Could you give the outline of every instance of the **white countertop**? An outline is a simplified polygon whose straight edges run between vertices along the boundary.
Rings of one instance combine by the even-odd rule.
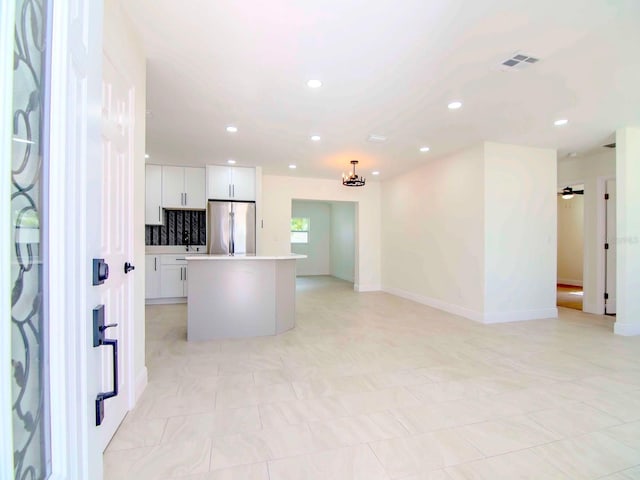
[[[185,259],[194,261],[197,260],[263,260],[292,260],[306,258],[308,257],[306,255],[294,254],[288,254],[286,255],[265,256],[247,255],[236,255],[232,256],[226,255],[205,255],[185,256]]]

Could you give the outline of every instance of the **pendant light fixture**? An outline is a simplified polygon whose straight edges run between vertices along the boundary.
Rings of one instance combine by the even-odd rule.
[[[358,160],[351,160],[350,162],[353,166],[352,171],[348,176],[343,173],[342,178],[342,184],[345,186],[354,187],[364,186],[366,181],[364,177],[361,177],[356,174],[356,165],[358,164]]]

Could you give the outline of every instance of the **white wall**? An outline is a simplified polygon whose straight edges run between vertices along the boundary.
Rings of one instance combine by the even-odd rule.
[[[484,322],[494,322],[557,317],[556,292],[557,219],[556,186],[557,170],[555,150],[534,148],[490,142],[485,142],[485,206],[485,303]]]
[[[314,202],[294,200],[292,203],[292,217],[302,217],[310,219],[309,243],[305,244],[291,244],[291,252],[307,255],[307,259],[301,259],[296,261],[296,275],[329,275],[331,271],[330,251],[331,235],[331,204],[324,202]]]
[[[604,252],[603,248],[604,238],[604,218],[605,206],[603,198],[604,192],[604,178],[614,178],[616,174],[616,154],[614,149],[601,148],[591,154],[558,160],[558,187],[579,183],[584,184],[584,236],[583,285],[584,292],[583,307],[584,312],[604,314]]]
[[[498,322],[555,316],[556,246],[556,151],[485,142],[474,147],[428,163],[424,167],[384,182],[382,190],[382,269],[384,290],[482,322]]]
[[[569,285],[576,285],[581,286],[583,281],[583,259],[584,249],[583,244],[584,224],[583,220],[584,214],[584,201],[582,195],[575,195],[570,199],[564,199],[560,196],[557,197],[558,216],[557,229],[558,240],[557,261],[557,281],[562,284]]]
[[[354,282],[355,259],[355,204],[348,202],[332,202],[331,207],[331,250],[330,254],[331,274],[336,277],[350,282]]]
[[[474,319],[481,320],[484,307],[484,239],[483,231],[484,217],[484,145],[479,145],[453,155],[430,162],[416,170],[383,182],[382,189],[382,273],[384,290]]]
[[[616,273],[617,293],[617,316],[614,330],[616,334],[625,335],[640,335],[640,297],[638,293],[640,289],[640,240],[640,127],[625,127],[616,132],[617,151],[616,162],[616,170],[617,174],[616,185],[617,190],[616,215],[617,269]]]
[[[339,179],[321,179],[267,175],[262,176],[262,200],[264,225],[262,235],[262,242],[258,246],[258,255],[273,255],[286,254],[291,251],[290,234],[291,203],[293,199],[356,202],[356,233],[355,289],[360,291],[379,290],[381,285],[380,244],[380,183],[373,181],[368,182],[366,186],[356,188],[343,186]]]
[[[125,66],[123,71],[127,73],[129,82],[134,86],[135,92],[135,134],[133,176],[132,186],[134,215],[133,251],[134,257],[131,262],[136,266],[134,274],[133,310],[134,326],[133,363],[129,371],[135,382],[135,392],[132,392],[137,400],[146,385],[147,377],[145,362],[145,309],[144,305],[145,289],[145,233],[144,228],[145,218],[145,136],[146,106],[146,63],[143,46],[127,16],[122,13],[120,3],[115,0],[107,0],[104,5],[104,54],[115,60],[113,64]]]

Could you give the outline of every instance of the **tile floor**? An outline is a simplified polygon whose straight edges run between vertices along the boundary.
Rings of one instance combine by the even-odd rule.
[[[127,416],[104,455],[106,480],[184,479],[189,480],[323,480],[596,479],[623,480],[640,479],[640,339],[613,336],[611,319],[562,308],[559,319],[485,326],[384,293],[353,293],[350,284],[328,277],[299,278],[296,330],[277,337],[186,343],[186,305],[151,306],[147,308],[147,361],[150,382],[136,409]]]

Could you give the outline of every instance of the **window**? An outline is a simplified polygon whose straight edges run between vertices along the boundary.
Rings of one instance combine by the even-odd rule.
[[[310,218],[291,218],[291,244],[307,244],[309,241],[309,230]]]

